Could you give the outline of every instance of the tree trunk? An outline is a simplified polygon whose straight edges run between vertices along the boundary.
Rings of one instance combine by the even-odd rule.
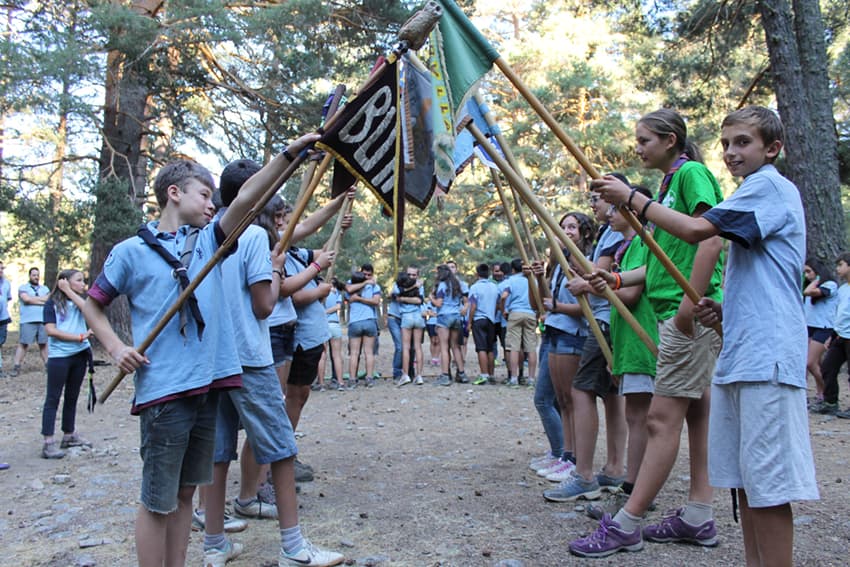
[[[800,190],[807,216],[807,255],[814,255],[831,266],[844,241],[843,211],[840,201],[840,187],[838,175],[837,143],[826,69],[826,52],[823,40],[824,29],[817,2],[795,1],[796,19],[787,0],[761,0],[758,4],[765,33],[778,108],[786,130],[785,142],[786,174]]]

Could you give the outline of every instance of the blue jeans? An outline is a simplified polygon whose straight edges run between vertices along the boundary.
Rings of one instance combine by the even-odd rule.
[[[399,378],[402,374],[401,368],[402,364],[401,323],[400,318],[393,316],[387,316],[387,327],[391,336],[394,348],[394,351],[392,363],[393,378]]]
[[[551,380],[548,361],[549,349],[549,340],[540,341],[538,372],[537,380],[535,384],[534,403],[539,415],[546,435],[550,445],[550,451],[552,455],[558,456],[562,455],[564,442],[561,415],[556,400],[555,391]]]

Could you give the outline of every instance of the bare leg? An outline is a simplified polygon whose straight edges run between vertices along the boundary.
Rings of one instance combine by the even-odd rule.
[[[605,412],[607,453],[604,469],[605,473],[611,476],[620,477],[624,476],[624,462],[626,449],[627,429],[625,418],[625,398],[610,392],[603,400]]]
[[[286,407],[286,411],[292,425],[293,431],[297,429],[301,413],[309,397],[311,389],[309,385],[299,385],[287,384]]]
[[[572,396],[572,383],[580,361],[580,355],[558,355],[550,352],[548,356],[550,374],[560,410],[564,440],[564,451],[574,452],[575,448],[575,440],[573,422],[574,414]]]
[[[40,344],[39,347],[40,352],[41,356],[42,359],[45,364],[47,363],[48,355],[48,346],[45,342],[45,344]]]
[[[329,354],[329,342],[325,342],[322,355],[320,358],[317,368],[317,383],[320,385],[324,385],[324,378],[326,369],[326,365],[328,360]]]
[[[20,366],[25,355],[28,347],[28,345],[24,345],[19,343],[16,348],[16,350],[14,355],[13,362],[15,366]]]
[[[410,364],[410,349],[409,347],[413,329],[401,328],[402,346],[402,375],[407,375]]]
[[[335,338],[330,340],[330,345],[333,363],[333,369],[334,377],[337,381],[338,385],[342,383],[342,362],[341,339]]]
[[[627,472],[626,480],[633,485],[637,477],[647,444],[647,416],[649,409],[652,395],[647,393],[631,394],[626,395],[625,409],[626,421],[628,425]]]
[[[449,341],[450,333],[449,328],[437,326],[437,332],[439,340],[441,370],[442,374],[450,375],[450,369],[451,359],[449,351],[450,351],[450,345]]]
[[[678,453],[681,433],[686,413],[692,400],[685,398],[674,398],[656,395],[652,399],[647,419],[648,442],[633,491],[624,508],[630,515],[642,517],[665,483],[674,464]]]
[[[244,502],[249,500],[255,498],[260,484],[265,477],[265,473],[267,465],[258,465],[249,442],[244,442],[242,448],[240,459],[240,468],[241,476],[239,494],[239,499]]]
[[[595,393],[572,387],[572,400],[574,412],[576,472],[586,480],[591,480],[593,476],[593,461],[598,431],[598,418]]]
[[[791,567],[793,563],[793,514],[790,504],[786,504],[765,508],[750,508],[744,489],[739,489],[738,492],[747,567]]]
[[[298,522],[296,488],[295,489],[294,456],[290,458],[275,462],[271,464],[272,478],[275,491],[279,525],[281,529],[294,527]]]
[[[376,337],[363,337],[363,347],[365,359],[365,369],[367,378],[373,378],[374,376],[375,359],[374,352]]]
[[[536,349],[533,349],[527,353],[528,357],[529,367],[529,379],[536,380],[537,374],[538,357]]]
[[[690,473],[691,477],[690,484],[689,501],[712,504],[713,492],[708,479],[708,431],[710,396],[710,389],[706,389],[702,397],[698,400],[693,400],[688,408],[686,419],[688,427],[689,449]]]
[[[196,486],[181,486],[178,492],[178,507],[176,511],[166,516],[165,561],[165,567],[183,567],[185,564],[191,528],[192,510],[192,502]]]
[[[151,512],[141,505],[138,509],[135,526],[135,539],[138,567],[162,567],[165,560],[165,551],[166,531],[168,523],[168,515]]]
[[[356,381],[357,377],[357,371],[359,364],[360,349],[362,342],[362,337],[349,337],[349,376],[352,381]]]
[[[824,388],[824,383],[820,368],[820,363],[824,353],[826,351],[824,344],[810,339],[808,344],[807,365],[807,369],[812,375],[815,381],[817,395],[823,396]]]
[[[424,361],[423,356],[422,342],[423,334],[423,329],[419,328],[416,328],[412,330],[415,364],[414,362],[416,376],[421,376],[422,374]],[[409,347],[404,349],[409,352]],[[407,346],[408,342],[404,344]]]
[[[213,469],[213,483],[204,490],[206,494],[205,532],[208,534],[220,534],[224,533],[224,516],[226,495],[227,477],[229,466],[229,462],[215,463]]]
[[[458,372],[465,372],[464,363],[464,358],[461,345],[459,343],[461,336],[461,331],[458,329],[452,329],[450,332],[450,342],[452,353],[455,359],[455,363],[457,366]]]

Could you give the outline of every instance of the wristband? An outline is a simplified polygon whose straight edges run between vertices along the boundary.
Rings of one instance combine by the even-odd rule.
[[[615,277],[615,281],[613,286],[612,287],[613,290],[619,290],[622,286],[622,278],[619,272],[614,272],[613,275]]]
[[[316,262],[311,262],[311,264],[310,265],[316,268],[317,272],[321,272],[322,270],[322,269],[321,265]]]
[[[85,340],[85,336],[82,332],[79,336],[79,342],[83,343],[82,342]]]
[[[654,201],[651,199],[649,199],[642,209],[639,216],[644,222],[648,219],[646,219],[646,214],[649,207]]]
[[[626,203],[628,208],[632,210],[632,200],[637,190],[634,188],[632,188]]]
[[[295,161],[293,157],[289,151],[288,152],[288,147],[284,149],[282,153],[285,158],[291,163]]]
[[[283,278],[284,280],[284,273],[282,269],[273,269],[272,272],[278,274],[282,280]]]

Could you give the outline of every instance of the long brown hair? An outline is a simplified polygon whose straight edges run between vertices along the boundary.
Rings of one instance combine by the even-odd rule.
[[[56,312],[64,316],[66,313],[66,306],[69,299],[67,295],[58,287],[58,282],[61,280],[70,280],[76,273],[83,273],[79,270],[73,269],[67,269],[59,272],[57,276],[56,282],[48,298],[53,301]]]

